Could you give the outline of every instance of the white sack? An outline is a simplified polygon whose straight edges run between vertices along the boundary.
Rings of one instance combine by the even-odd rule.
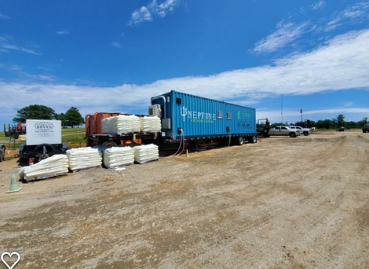
[[[119,116],[115,116],[107,118],[103,120],[102,121],[102,125],[103,133],[108,134],[122,134],[135,132],[139,132],[140,130],[140,122],[139,117],[138,117],[134,115],[117,115]]]
[[[140,118],[140,128],[142,132],[160,132],[161,130],[161,122],[159,117],[155,116],[151,117],[146,117],[146,116]]]
[[[65,174],[68,172],[68,159],[66,155],[62,154],[57,154],[42,160],[39,162],[30,166],[24,167],[20,170],[19,174],[21,179],[29,180],[38,179],[42,179],[46,178],[53,177]]]
[[[70,149],[66,151],[68,159],[68,164],[71,171],[88,168],[101,166],[102,162],[102,158],[100,153],[98,149],[91,148],[89,147],[84,147],[86,148],[82,148]]]
[[[134,162],[134,150],[130,147],[114,147],[106,149],[105,148],[103,155],[103,162],[105,167],[109,168],[116,167],[124,165],[133,164]]]
[[[137,146],[132,149],[134,149],[135,161],[139,163],[144,163],[155,160],[159,159],[159,153],[158,146],[153,144],[148,144],[150,145],[145,145]]]

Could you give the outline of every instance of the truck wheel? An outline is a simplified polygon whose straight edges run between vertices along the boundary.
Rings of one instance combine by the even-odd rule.
[[[238,145],[243,145],[245,141],[244,137],[238,137]]]
[[[34,150],[34,154],[37,156],[42,155],[44,154],[43,149],[45,146],[46,153],[48,156],[52,156],[54,154],[55,150],[54,146],[50,144],[39,144],[41,145],[37,145]]]
[[[5,160],[4,155],[1,151],[0,153],[0,162],[4,161]]]
[[[305,135],[303,136],[308,136],[310,134],[307,132],[302,133]]]
[[[248,142],[251,143],[257,143],[257,136],[251,136],[253,137],[249,137]]]
[[[289,135],[291,137],[296,137],[296,133],[291,132]]]

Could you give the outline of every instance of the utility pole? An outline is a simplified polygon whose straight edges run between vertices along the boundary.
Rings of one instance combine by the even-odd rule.
[[[281,98],[282,96],[281,107],[281,112],[282,124],[284,124],[283,121],[283,93],[282,95]]]
[[[303,109],[300,109],[301,117],[301,123],[303,123]]]

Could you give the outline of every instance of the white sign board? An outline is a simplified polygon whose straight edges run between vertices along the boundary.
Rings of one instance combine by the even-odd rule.
[[[30,145],[49,144],[61,144],[61,120],[26,120],[26,145]]]

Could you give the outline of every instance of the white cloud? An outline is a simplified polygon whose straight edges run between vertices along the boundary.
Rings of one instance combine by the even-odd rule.
[[[0,63],[0,69],[15,71],[13,72],[18,75],[20,77],[31,79],[34,81],[51,82],[55,81],[56,79],[54,76],[50,75],[46,75],[36,74],[36,75],[25,72],[22,66],[10,64],[4,64]],[[51,71],[44,67],[40,67],[40,69],[44,69],[46,71]]]
[[[344,105],[342,106],[346,107],[350,107],[354,105],[354,103],[350,101],[348,101],[342,104]]]
[[[18,51],[30,54],[37,55],[41,55],[41,54],[34,51],[35,50],[30,49],[15,45],[11,44],[0,44],[0,49],[1,47],[2,52],[17,51]]]
[[[325,6],[325,2],[322,0],[318,1],[320,2],[315,3],[312,5],[311,6],[312,9],[314,10],[318,10],[324,7]]]
[[[22,69],[23,68],[17,65],[11,65],[0,63],[0,68],[6,69],[14,71],[21,71]]]
[[[290,43],[296,39],[303,34],[305,29],[306,29],[307,23],[300,24],[296,25],[296,24],[290,22],[286,23],[282,21],[277,24],[277,30],[272,34],[263,39],[255,44],[256,46],[253,50],[258,53],[271,52],[275,51],[281,48]]]
[[[367,15],[369,10],[369,2],[361,2],[354,5],[350,6],[349,6],[344,10],[332,16],[330,20],[327,24],[325,28],[325,31],[331,31],[344,24],[345,23],[353,22],[355,21],[368,19]]]
[[[321,92],[354,89],[363,89],[369,91],[369,29],[360,31],[353,31],[336,37],[310,52],[299,54],[289,58],[281,59],[272,66],[266,66],[228,71],[210,76],[190,77],[182,77],[159,80],[149,84],[140,85],[128,84],[112,87],[102,87],[84,86],[48,83],[16,83],[0,82],[1,93],[0,106],[5,114],[12,110],[15,115],[17,109],[33,104],[38,104],[42,100],[47,100],[47,105],[55,109],[58,113],[66,111],[70,106],[78,107],[82,114],[92,113],[99,110],[120,111],[123,106],[128,110],[133,107],[141,108],[144,112],[150,101],[150,97],[174,90],[224,101],[235,100],[245,105],[245,99],[255,103],[264,98],[277,96],[282,94],[289,95],[307,95]],[[123,94],[125,98],[115,98]]]
[[[40,81],[49,82],[55,81],[56,78],[54,76],[50,75],[34,75],[23,72],[22,75],[26,76],[27,77],[33,79],[31,80],[36,80]]]
[[[206,97],[214,97],[221,100],[247,96],[252,99],[262,97],[282,94],[297,95],[310,94],[330,90],[338,90],[358,88],[369,88],[369,72],[367,67],[369,64],[369,30],[351,32],[338,36],[312,52],[299,54],[289,58],[281,59],[276,62],[275,66],[265,66],[246,69],[235,70],[206,77],[187,77],[158,81],[145,87],[149,88],[170,89],[176,89],[196,94],[207,95]]]
[[[57,31],[56,34],[59,35],[67,35],[71,33],[67,30],[59,30],[61,31]]]
[[[0,20],[5,20],[10,19],[10,17],[1,13],[0,14]]]
[[[156,0],[153,0],[149,5],[145,6],[143,6],[132,13],[130,21],[129,20],[128,25],[132,26],[140,24],[144,22],[151,21],[152,21],[154,17],[158,17],[163,18],[165,17],[167,13],[173,11],[175,7],[179,4],[180,0],[167,0],[164,2],[160,4],[158,4]]]
[[[131,20],[129,21],[128,25],[137,25],[146,21],[150,21],[152,20],[152,16],[150,10],[149,12],[148,8],[143,6],[139,9],[133,12],[131,16]]]
[[[333,114],[337,115],[337,114],[356,113],[360,113],[369,114],[369,108],[333,108],[329,109],[319,110],[307,111],[303,113],[307,115],[322,114]]]
[[[30,54],[37,55],[42,55],[31,49],[16,45],[15,45],[11,43],[12,37],[7,35],[2,35],[4,36],[0,36],[0,51],[4,53],[12,51],[18,51]]]
[[[112,42],[111,44],[113,47],[120,48],[121,46],[122,45],[118,42]]]

